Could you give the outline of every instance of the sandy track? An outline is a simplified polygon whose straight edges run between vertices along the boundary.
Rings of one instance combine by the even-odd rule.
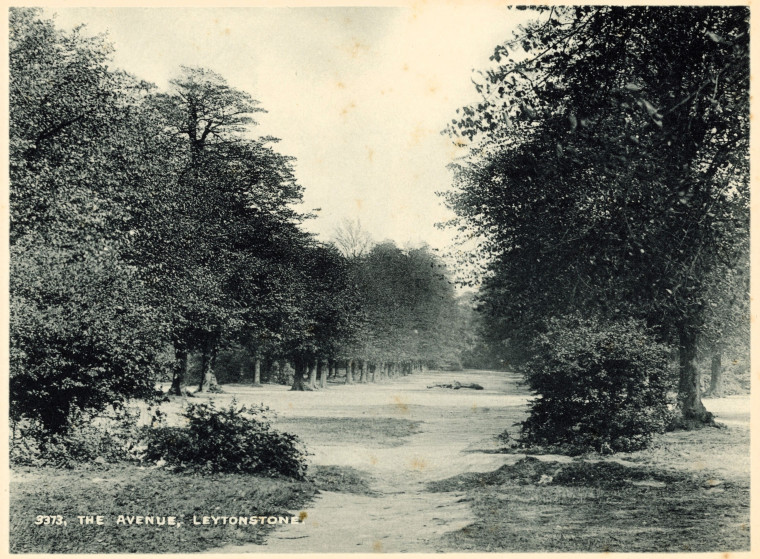
[[[364,441],[354,436],[344,439],[302,434],[311,453],[311,464],[349,466],[367,473],[372,479],[371,488],[377,496],[369,496],[323,491],[305,510],[307,517],[302,525],[282,526],[272,532],[264,545],[231,545],[208,551],[291,553],[318,552],[427,552],[448,551],[440,537],[444,533],[462,528],[474,521],[469,505],[458,492],[434,493],[425,491],[426,483],[466,472],[486,472],[519,460],[523,456],[489,453],[495,446],[494,436],[524,419],[529,394],[519,383],[517,375],[502,372],[468,371],[464,372],[430,372],[408,376],[385,383],[365,385],[334,385],[314,393],[290,392],[287,387],[269,385],[259,388],[244,386],[225,386],[226,394],[213,396],[218,402],[234,398],[241,403],[263,403],[273,409],[284,422],[300,417],[349,418],[361,419],[366,428],[368,418],[396,418],[422,422],[417,433],[399,440],[404,443],[395,447],[379,444],[370,436]],[[718,418],[741,432],[749,426],[749,397],[740,396],[705,402]],[[653,463],[690,470],[695,467],[691,457],[680,461],[670,450],[643,451]],[[747,475],[743,460],[734,461],[740,471],[734,472],[712,456],[705,455],[706,466],[725,475]],[[481,391],[426,388],[432,384],[456,382],[476,382],[486,388]],[[693,433],[666,435],[675,444],[679,437],[694,437]],[[566,457],[543,455],[542,459],[570,460]]]
[[[323,491],[305,510],[307,517],[303,525],[280,527],[270,535],[265,545],[231,546],[209,551],[224,552],[262,551],[280,553],[313,552],[424,552],[445,551],[440,542],[440,534],[463,527],[473,522],[470,508],[459,493],[432,493],[424,491],[426,483],[465,472],[492,470],[518,457],[476,451],[494,448],[493,437],[523,416],[528,395],[524,388],[517,386],[517,376],[485,371],[469,371],[453,373],[433,372],[412,375],[381,384],[345,386],[336,384],[316,393],[293,393],[282,387],[270,386],[259,389],[244,387],[225,388],[241,402],[262,402],[277,412],[280,418],[305,417],[388,417],[422,422],[419,432],[403,439],[403,445],[391,447],[336,440],[328,442],[305,439],[313,464],[348,466],[367,472],[372,478],[371,488],[377,497]],[[485,387],[482,391],[427,388],[431,384],[457,381],[477,383]]]

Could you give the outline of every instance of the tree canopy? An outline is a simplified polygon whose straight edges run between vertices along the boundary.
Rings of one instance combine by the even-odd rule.
[[[462,109],[447,130],[456,143],[469,146],[469,156],[454,165],[456,189],[446,198],[459,217],[452,224],[479,237],[485,272],[480,301],[494,344],[507,342],[515,356],[543,327],[548,317],[579,311],[607,316],[641,317],[658,330],[660,338],[678,346],[681,356],[679,398],[684,417],[702,419],[707,416],[700,400],[694,358],[711,308],[727,304],[716,285],[745,262],[749,199],[748,150],[749,101],[748,12],[744,7],[536,7],[535,20],[520,29],[513,39],[495,48],[490,68],[480,73],[475,85],[483,100]]]
[[[402,250],[389,243],[374,246],[357,224],[344,226],[345,242],[322,243],[301,227],[305,216],[295,209],[304,191],[295,178],[293,159],[276,151],[276,138],[256,136],[255,114],[264,110],[251,94],[231,87],[221,75],[204,68],[181,67],[166,92],[110,67],[110,49],[104,36],[90,37],[82,27],[65,33],[35,9],[10,9],[11,331],[11,412],[14,419],[36,422],[48,431],[62,431],[80,411],[99,412],[132,398],[152,398],[159,383],[172,379],[172,393],[180,393],[192,359],[201,360],[201,390],[214,390],[216,357],[224,348],[236,348],[258,361],[290,360],[296,367],[295,385],[302,381],[305,368],[326,361],[408,364],[457,363],[457,303],[442,263],[426,248]]]

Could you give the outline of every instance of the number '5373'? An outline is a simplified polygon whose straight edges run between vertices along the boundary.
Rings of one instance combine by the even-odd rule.
[[[35,525],[64,525],[65,522],[62,516],[58,515],[50,516],[40,515],[36,516]]]

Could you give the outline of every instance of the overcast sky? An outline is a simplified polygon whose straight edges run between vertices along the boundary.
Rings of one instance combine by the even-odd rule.
[[[304,188],[305,209],[322,208],[306,227],[328,240],[342,219],[358,219],[375,240],[392,239],[402,246],[424,242],[445,251],[453,233],[436,230],[434,224],[450,217],[435,192],[448,189],[452,176],[445,166],[457,155],[448,138],[440,134],[460,106],[478,99],[470,79],[473,69],[485,67],[495,45],[510,38],[520,12],[511,11],[495,3],[421,3],[413,7],[365,8],[85,8],[49,10],[63,28],[85,22],[91,32],[108,32],[115,48],[114,65],[164,88],[182,65],[207,67],[221,74],[234,87],[250,92],[268,112],[257,116],[257,134],[279,137],[278,151],[297,158],[296,174]]]

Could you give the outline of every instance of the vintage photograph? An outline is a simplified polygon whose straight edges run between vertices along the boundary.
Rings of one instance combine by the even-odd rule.
[[[478,0],[468,3],[436,1],[373,6],[17,7],[8,8],[8,311],[9,553],[18,554],[605,552],[750,552],[750,9],[746,6],[514,5]]]

